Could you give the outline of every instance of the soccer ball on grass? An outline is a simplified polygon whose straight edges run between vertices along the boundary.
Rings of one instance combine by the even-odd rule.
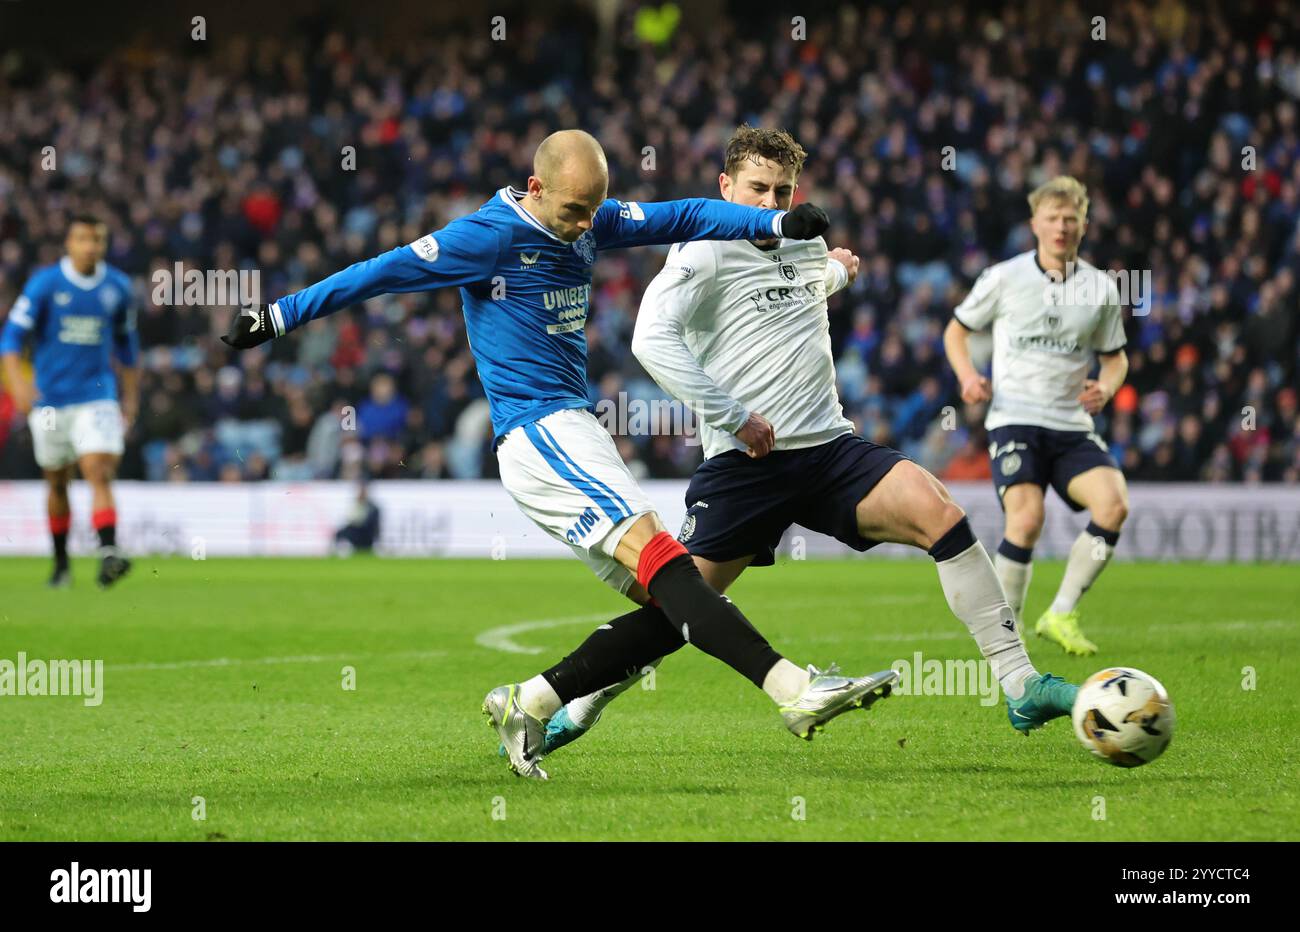
[[[1175,713],[1166,690],[1154,677],[1135,669],[1114,666],[1094,674],[1082,684],[1072,710],[1072,718],[1076,735],[1086,748],[1109,763],[1123,767],[1136,767],[1152,761],[1162,753],[1170,742],[1175,725]]]

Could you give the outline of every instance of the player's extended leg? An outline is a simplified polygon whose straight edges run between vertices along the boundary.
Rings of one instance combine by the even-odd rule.
[[[1077,688],[1050,674],[1039,675],[1028,658],[1012,612],[987,553],[975,537],[963,510],[953,502],[945,487],[927,471],[909,460],[897,463],[858,504],[856,511],[859,535],[872,540],[902,543],[924,548],[934,560],[950,610],[965,624],[1007,695],[1009,717],[1015,729],[1026,732],[1070,711]]]
[[[546,724],[545,752],[548,754],[578,739],[598,721],[604,708],[616,698],[635,684],[662,660],[662,656],[616,684],[566,703]],[[720,563],[709,560],[694,554],[693,559],[706,583],[718,593],[724,593],[754,558],[750,556]],[[626,594],[640,605],[649,602],[649,595],[637,582]]]
[[[1019,483],[1006,488],[1001,498],[1005,513],[1004,535],[993,562],[1005,594],[1018,622],[1022,621],[1023,608],[1032,575],[1032,552],[1043,530],[1045,512],[1043,488],[1033,483]]]
[[[1078,633],[1078,637],[1060,639],[1047,635],[1062,644],[1068,652],[1087,655],[1096,652],[1096,646],[1079,632],[1079,615],[1077,607],[1082,596],[1093,584],[1112,557],[1124,522],[1128,514],[1127,488],[1123,475],[1117,468],[1098,466],[1072,477],[1067,487],[1068,498],[1090,510],[1091,521],[1075,540],[1069,554],[1065,573],[1052,605],[1038,622],[1039,632],[1061,630]]]
[[[47,584],[52,588],[65,588],[71,586],[71,576],[67,550],[67,541],[71,519],[68,489],[72,473],[72,464],[60,468],[43,470],[47,486],[47,511],[49,528],[52,538],[54,560],[52,574]]]
[[[842,712],[865,705],[884,684],[868,676],[854,679],[824,675],[812,668],[801,668],[779,655],[728,598],[713,590],[705,581],[685,547],[665,531],[656,514],[643,514],[621,537],[614,554],[619,563],[636,573],[636,578],[653,599],[653,605],[609,624],[611,629],[633,625],[649,625],[651,617],[640,612],[658,611],[679,631],[682,639],[732,667],[758,686],[778,704],[788,727],[799,737],[810,739],[817,728]],[[550,718],[565,702],[625,680],[629,674],[660,657],[664,652],[649,653],[646,644],[637,649],[632,639],[623,639],[623,650],[613,651],[614,639],[605,636],[604,625],[570,656],[524,685],[520,706],[539,719]]]
[[[688,641],[743,674],[776,701],[789,730],[808,739],[816,727],[847,710],[864,706],[896,679],[896,673],[852,679],[802,670],[779,655],[728,599],[709,588],[684,547],[667,532],[623,462],[608,433],[588,411],[562,411],[510,432],[497,447],[502,481],[525,513],[555,538],[566,541],[608,582],[620,576],[620,593],[635,579],[653,602],[598,628],[569,657],[526,682],[498,687],[487,695],[483,708],[506,748],[512,770],[523,776],[546,779],[538,764],[543,753],[545,724],[565,703],[622,681]]]
[[[111,483],[115,475],[119,459],[117,455],[109,453],[86,453],[81,456],[78,462],[83,478],[90,484],[92,491],[92,524],[99,538],[99,553],[101,560],[97,583],[104,588],[110,586],[129,571],[131,564],[120,552],[116,543],[116,512]]]

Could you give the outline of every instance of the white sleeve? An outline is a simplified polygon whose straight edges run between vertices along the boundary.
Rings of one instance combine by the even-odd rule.
[[[711,297],[716,269],[713,245],[707,241],[677,245],[670,252],[664,267],[647,288],[640,305],[632,341],[632,350],[645,369],[670,395],[686,404],[709,426],[733,435],[747,420],[750,412],[720,388],[704,370],[685,342],[684,332],[695,312]]]
[[[1101,317],[1093,335],[1093,347],[1098,353],[1109,354],[1123,350],[1127,341],[1123,320],[1123,314],[1117,287],[1110,277],[1101,275],[1106,286],[1107,302],[1101,309]]]
[[[1000,266],[989,266],[976,281],[970,292],[954,311],[954,316],[958,322],[971,331],[979,331],[987,329],[997,316],[999,300],[1001,273]]]
[[[828,258],[825,280],[826,292],[827,297],[846,286],[848,282],[848,269],[836,259]]]

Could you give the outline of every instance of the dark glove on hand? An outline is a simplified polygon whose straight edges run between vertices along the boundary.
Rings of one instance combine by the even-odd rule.
[[[788,211],[781,219],[781,234],[786,238],[800,240],[808,240],[819,236],[829,228],[829,218],[824,210],[809,203],[803,203]]]
[[[268,305],[259,305],[255,308],[241,309],[231,323],[228,334],[220,337],[226,344],[237,349],[246,349],[258,346],[270,340],[276,336]]]

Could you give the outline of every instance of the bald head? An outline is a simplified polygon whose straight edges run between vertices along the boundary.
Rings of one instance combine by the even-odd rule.
[[[608,177],[607,161],[602,148],[597,140],[584,130],[560,130],[547,136],[537,148],[534,158],[534,174],[547,186],[594,178],[602,179],[607,185]]]
[[[561,239],[571,243],[591,227],[593,215],[606,198],[608,186],[608,168],[606,158],[598,141],[588,133],[577,129],[558,131],[546,137],[538,147],[534,156],[533,175],[529,178],[528,194],[522,205]]]

